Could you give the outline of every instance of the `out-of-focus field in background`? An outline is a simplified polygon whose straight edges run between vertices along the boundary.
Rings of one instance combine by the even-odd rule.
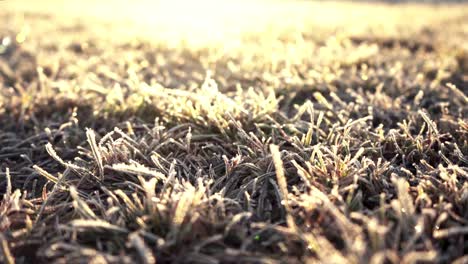
[[[432,5],[426,4],[407,4],[397,5],[381,3],[344,2],[286,1],[218,1],[211,0],[189,1],[180,0],[170,1],[151,1],[147,0],[129,1],[124,0],[84,1],[65,1],[53,0],[37,1],[17,0],[17,1],[2,1],[2,10],[9,10],[17,15],[34,13],[51,14],[59,18],[55,23],[63,24],[79,22],[87,25],[96,21],[99,28],[104,23],[118,25],[112,29],[129,34],[143,36],[150,38],[185,39],[211,42],[214,38],[229,44],[229,36],[268,30],[275,35],[287,32],[295,33],[306,32],[309,36],[322,29],[329,29],[352,34],[367,34],[371,31],[383,35],[394,36],[409,33],[415,29],[465,15],[466,10],[464,5],[446,4]],[[6,20],[7,25],[16,22]],[[33,18],[29,23],[35,23]]]

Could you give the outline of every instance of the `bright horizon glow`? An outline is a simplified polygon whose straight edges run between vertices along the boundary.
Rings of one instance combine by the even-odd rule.
[[[94,19],[98,22],[117,24],[122,33],[154,38],[166,39],[170,41],[188,40],[192,42],[202,42],[231,39],[246,33],[256,34],[274,28],[276,32],[304,31],[303,26],[307,24],[322,27],[336,29],[346,28],[346,23],[364,18],[373,21],[372,25],[375,29],[391,33],[393,29],[387,29],[388,20],[405,22],[407,18],[405,8],[380,3],[372,4],[372,8],[367,3],[346,3],[303,1],[273,1],[257,0],[249,1],[183,0],[159,0],[155,1],[147,0],[132,1],[128,0],[108,0],[96,1],[86,0],[78,1],[46,0],[33,2],[26,0],[16,0],[11,2],[7,1],[0,3],[7,8],[11,8],[25,12],[33,10],[62,17],[64,22],[73,20]],[[412,17],[412,24],[426,24],[432,18],[424,17]],[[363,25],[357,24],[352,29],[354,33],[367,32],[369,24]],[[427,8],[432,9],[437,7],[421,5],[421,9]],[[386,16],[380,16],[382,12],[386,12]],[[314,32],[309,27],[308,32]]]

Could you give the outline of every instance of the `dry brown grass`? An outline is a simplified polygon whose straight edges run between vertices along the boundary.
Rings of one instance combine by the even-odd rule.
[[[203,12],[199,7],[190,26],[174,12],[153,21],[135,18],[115,19],[122,13],[106,14],[103,20],[81,12],[81,21],[54,5],[1,3],[0,18],[7,22],[0,26],[0,253],[1,263],[286,263],[464,263],[468,261],[468,119],[468,7],[461,5],[443,6],[292,3],[255,4],[248,12]],[[265,17],[257,24],[248,19],[262,11]],[[137,14],[145,9],[128,9]],[[173,14],[175,23],[166,20]],[[191,14],[189,9],[178,15]]]

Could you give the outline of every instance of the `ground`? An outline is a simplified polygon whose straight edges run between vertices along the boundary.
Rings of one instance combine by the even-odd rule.
[[[369,4],[299,1],[268,2],[158,1],[63,1],[51,0],[37,1],[0,1],[0,241],[0,263],[389,263],[468,263],[468,234],[468,5]]]

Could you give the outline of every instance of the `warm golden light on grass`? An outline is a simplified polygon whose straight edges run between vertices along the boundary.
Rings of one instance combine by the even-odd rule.
[[[405,33],[404,26],[408,17],[411,17],[412,27],[421,27],[432,21],[437,21],[443,11],[454,16],[463,13],[463,10],[454,6],[435,11],[437,7],[421,5],[416,7],[403,7],[380,4],[374,4],[301,1],[222,1],[208,0],[190,1],[186,0],[164,1],[151,1],[147,0],[131,1],[124,0],[108,1],[68,1],[48,0],[44,2],[32,2],[24,0],[2,2],[6,9],[22,11],[33,10],[62,17],[64,23],[71,23],[78,20],[82,23],[88,23],[84,20],[112,23],[119,26],[113,28],[112,33],[119,32],[128,35],[135,35],[150,38],[163,38],[168,41],[181,40],[207,43],[211,41],[223,41],[229,43],[228,37],[239,38],[247,33],[255,34],[259,37],[268,37],[263,32],[270,32],[271,37],[279,37],[275,34],[288,32],[292,35],[306,31],[314,34],[316,26],[318,33],[323,29],[336,29],[337,33],[348,34],[360,34],[370,30],[383,33],[390,36]],[[358,23],[364,19],[369,23]],[[352,28],[348,26],[350,22],[354,22]],[[436,12],[425,12],[432,10]],[[384,12],[385,16],[380,15]]]
[[[296,1],[113,1],[7,0],[0,3],[0,77],[0,263],[294,263],[465,263],[468,249],[464,239],[467,234],[468,116],[468,10],[464,4],[442,5]]]

